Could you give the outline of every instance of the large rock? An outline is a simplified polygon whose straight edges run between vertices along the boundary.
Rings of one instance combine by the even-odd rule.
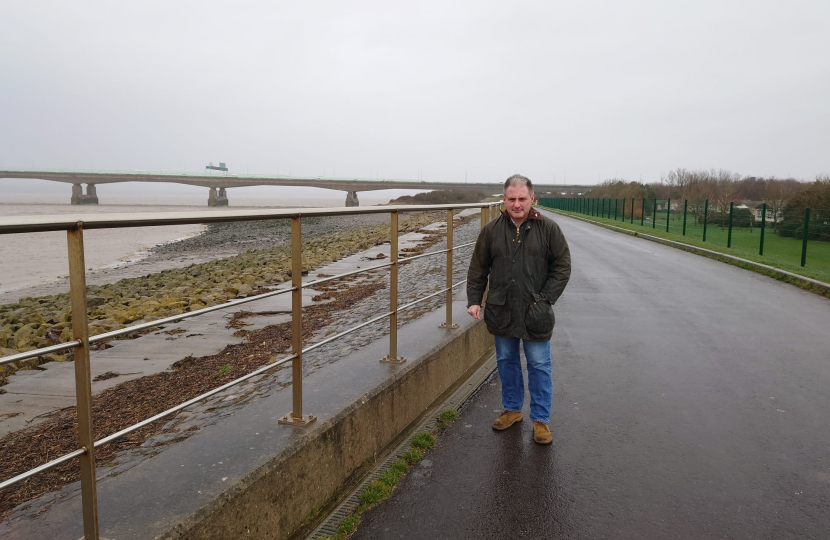
[[[98,296],[91,296],[87,298],[87,304],[88,308],[91,308],[103,305],[108,302],[105,298]]]
[[[14,332],[8,327],[0,329],[0,348],[3,348],[11,346],[14,335]]]
[[[246,296],[252,293],[254,289],[247,283],[240,286],[237,292],[238,297],[239,296]]]
[[[31,323],[25,325],[21,327],[15,332],[14,336],[15,340],[19,343],[29,337],[37,334],[40,324],[35,323]]]

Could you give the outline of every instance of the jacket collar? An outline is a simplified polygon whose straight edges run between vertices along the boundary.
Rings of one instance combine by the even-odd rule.
[[[539,220],[544,221],[544,217],[534,208],[532,206],[530,212],[528,215],[527,220]],[[501,215],[507,218],[513,220],[509,214],[506,210],[501,211]]]

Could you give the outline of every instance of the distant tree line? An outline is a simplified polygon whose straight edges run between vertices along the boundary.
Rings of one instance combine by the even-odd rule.
[[[663,177],[660,183],[644,183],[619,179],[610,179],[586,193],[583,197],[619,199],[624,198],[688,201],[688,211],[701,224],[704,218],[704,201],[709,200],[709,222],[724,222],[729,213],[730,203],[737,205],[745,204],[750,210],[744,209],[733,218],[742,226],[753,227],[755,209],[766,203],[768,215],[774,230],[783,236],[801,237],[804,224],[805,209],[810,207],[810,222],[807,233],[810,238],[830,241],[830,175],[817,176],[814,182],[802,182],[792,178],[758,177],[743,177],[739,174],[723,170],[689,170],[680,168],[672,171]],[[639,217],[640,208],[635,205],[635,217]],[[645,207],[646,216],[650,214],[651,208]]]
[[[460,204],[475,203],[483,200],[488,196],[484,193],[479,191],[467,190],[437,190],[428,192],[402,196],[388,202],[393,205],[402,204],[424,205],[427,204]]]

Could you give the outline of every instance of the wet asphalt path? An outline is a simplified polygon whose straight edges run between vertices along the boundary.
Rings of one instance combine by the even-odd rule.
[[[489,427],[500,409],[499,379],[481,389],[425,461],[405,478],[388,501],[365,514],[354,539],[646,538],[830,539],[830,301],[752,272],[562,217],[557,218],[570,243],[574,267],[571,282],[556,307],[557,323],[552,342],[554,363],[553,444],[548,448],[533,444],[526,405],[524,423],[499,434]]]

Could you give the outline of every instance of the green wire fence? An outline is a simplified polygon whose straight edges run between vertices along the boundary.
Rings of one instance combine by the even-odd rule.
[[[642,232],[712,249],[800,273],[830,283],[830,209],[800,208],[765,202],[750,206],[733,201],[638,198],[602,198],[574,197],[570,198],[540,198],[538,204],[568,214],[576,214],[597,221],[633,230],[647,229]]]

